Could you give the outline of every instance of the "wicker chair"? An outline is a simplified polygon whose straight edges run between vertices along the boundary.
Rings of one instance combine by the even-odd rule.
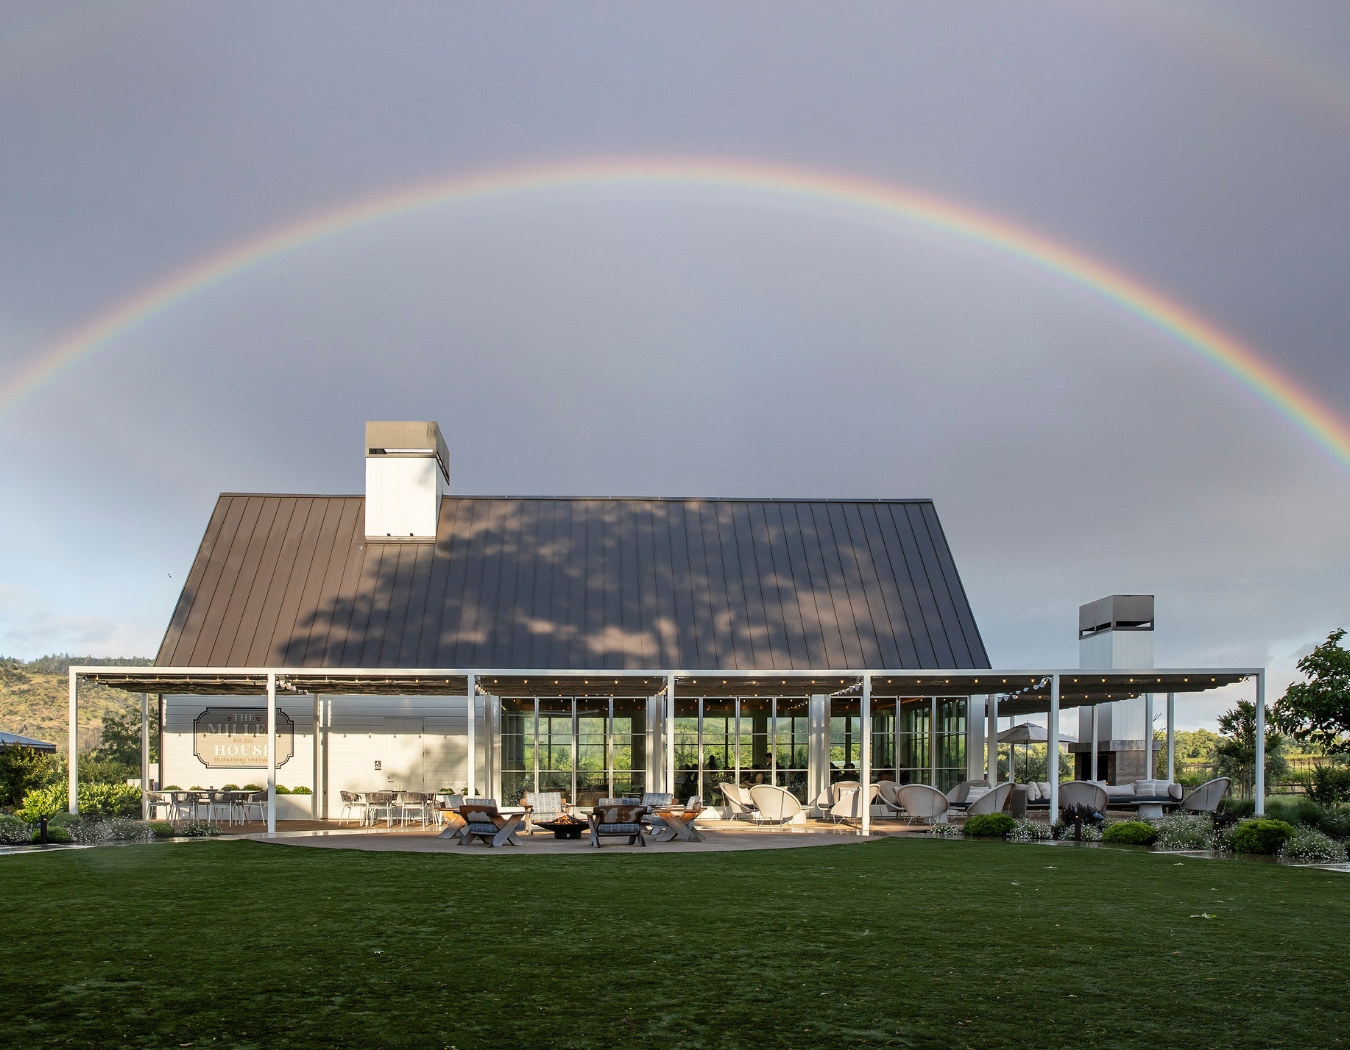
[[[1220,777],[1202,784],[1187,794],[1180,802],[1178,808],[1182,812],[1201,812],[1210,813],[1215,812],[1220,802],[1231,786],[1230,778]]]

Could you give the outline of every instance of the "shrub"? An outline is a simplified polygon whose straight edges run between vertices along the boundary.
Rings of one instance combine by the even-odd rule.
[[[1238,798],[1228,795],[1223,798],[1219,805],[1219,812],[1228,816],[1240,819],[1250,818],[1254,812],[1254,799],[1249,797],[1245,798]]]
[[[31,826],[27,821],[15,816],[7,814],[0,814],[0,845],[16,845],[27,843],[31,837]]]
[[[60,765],[56,756],[40,752],[33,748],[20,746],[0,746],[0,806],[18,806],[29,792],[44,786],[59,775]]]
[[[1325,806],[1330,806],[1350,798],[1350,767],[1342,766],[1319,765],[1313,769],[1308,785],[1308,792],[1311,799]]]
[[[238,785],[227,783],[220,790],[227,791],[236,791],[241,790]]]
[[[1235,853],[1275,855],[1293,833],[1293,827],[1284,821],[1265,818],[1242,821],[1237,826],[1232,839],[1233,849]]]
[[[1016,823],[1012,817],[1002,813],[993,813],[974,816],[967,820],[963,829],[966,836],[977,837],[1004,837],[1014,828]]]
[[[175,836],[177,832],[171,823],[159,821],[148,823],[148,827],[152,835],[156,838],[170,838]]]
[[[1343,845],[1319,831],[1306,827],[1296,827],[1280,848],[1278,855],[1285,860],[1306,863],[1326,863],[1346,860],[1346,851]]]
[[[1048,824],[1027,818],[1014,819],[1014,826],[1007,836],[1011,841],[1022,842],[1029,842],[1053,839],[1053,833],[1051,828]]]
[[[219,828],[215,825],[205,821],[198,821],[194,820],[185,822],[178,830],[177,834],[184,837],[212,837],[220,834]]]
[[[290,794],[295,795],[311,795],[312,793],[311,788],[304,786],[298,786],[290,790]]]
[[[15,812],[28,822],[35,822],[44,816],[50,817],[67,809],[68,801],[68,790],[66,782],[62,780],[42,788],[31,790],[25,795],[22,806]]]
[[[150,842],[154,836],[148,823],[119,817],[104,820],[84,822],[74,833],[75,841],[87,845],[97,845],[113,842]]]
[[[78,788],[80,813],[96,819],[139,816],[141,808],[140,788],[127,784],[91,783],[81,783]]]
[[[293,793],[290,790],[282,785],[278,784],[275,789],[276,795],[288,795]]]
[[[1179,850],[1208,850],[1214,847],[1215,830],[1212,820],[1206,816],[1197,816],[1177,813],[1166,817],[1156,824],[1157,837],[1153,844],[1155,849],[1166,851]]]
[[[63,827],[49,824],[47,831],[47,840],[49,844],[68,844],[74,841],[70,831]],[[41,836],[41,829],[34,827],[29,840],[31,844],[40,844]]]
[[[240,790],[257,792],[264,789],[261,785],[251,783],[243,786],[244,787]]]
[[[1115,823],[1107,827],[1103,833],[1103,842],[1110,844],[1151,845],[1158,838],[1158,830],[1152,825],[1143,821],[1127,820]]]
[[[960,838],[964,837],[964,833],[961,827],[955,823],[945,822],[931,824],[929,831],[934,837],[947,838]]]

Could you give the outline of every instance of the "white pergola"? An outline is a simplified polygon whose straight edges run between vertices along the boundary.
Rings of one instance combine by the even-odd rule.
[[[148,698],[149,694],[248,695],[266,694],[268,747],[268,835],[276,834],[276,743],[278,690],[294,695],[348,694],[468,696],[468,784],[471,794],[476,787],[473,699],[478,696],[603,695],[663,695],[666,726],[674,725],[676,695],[737,697],[823,694],[860,697],[860,726],[870,725],[873,690],[880,687],[883,695],[988,696],[987,766],[992,784],[997,781],[997,717],[1004,715],[1048,713],[1047,754],[1059,754],[1061,709],[1146,696],[1147,745],[1152,753],[1152,696],[1167,694],[1167,743],[1169,780],[1174,772],[1173,726],[1175,694],[1198,693],[1250,679],[1255,679],[1256,742],[1255,813],[1264,814],[1265,668],[1124,669],[967,669],[911,671],[717,670],[394,669],[384,668],[72,666],[69,671],[69,810],[78,813],[78,687],[81,679],[142,694],[142,787],[148,788]],[[871,783],[871,732],[861,732],[859,779],[864,786]],[[665,732],[665,771],[668,785],[675,781],[674,733]],[[1058,819],[1058,775],[1050,776],[1050,820]],[[859,835],[870,835],[870,807],[862,806]]]

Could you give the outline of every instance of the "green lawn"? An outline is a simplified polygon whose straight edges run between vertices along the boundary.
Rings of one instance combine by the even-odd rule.
[[[18,1046],[445,1047],[838,1047],[852,1045],[959,1047],[1328,1047],[1350,1043],[1344,958],[1350,923],[1350,875],[1256,863],[1203,861],[1133,851],[894,839],[869,844],[724,854],[563,855],[457,856],[354,852],[235,842],[127,847],[0,857],[1,1043]]]

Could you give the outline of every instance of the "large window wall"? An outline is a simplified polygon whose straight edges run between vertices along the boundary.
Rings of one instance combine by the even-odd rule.
[[[674,794],[681,803],[693,795],[699,795],[707,806],[721,806],[725,801],[718,784],[733,783],[748,787],[763,783],[784,787],[805,804],[807,800],[809,752],[809,704],[806,698],[747,698],[739,700],[725,699],[677,699],[674,730],[675,774]]]
[[[603,797],[641,796],[646,789],[647,733],[647,702],[645,698],[584,698],[501,699],[501,789],[503,805],[516,805],[526,791],[560,791],[566,801],[588,807]]]

